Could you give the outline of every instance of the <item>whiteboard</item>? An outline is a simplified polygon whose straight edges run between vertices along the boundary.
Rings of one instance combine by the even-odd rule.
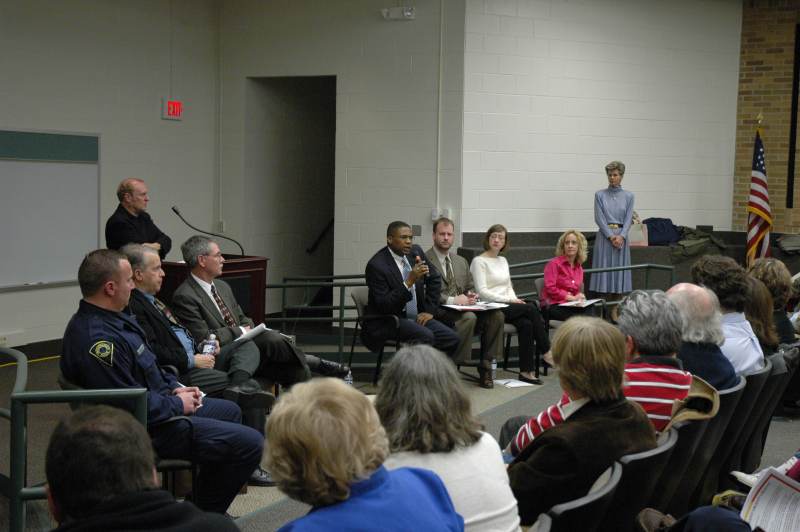
[[[79,265],[86,253],[99,247],[99,164],[93,163],[39,161],[0,160],[0,239],[2,254],[0,261],[0,288],[15,287],[76,280]]]

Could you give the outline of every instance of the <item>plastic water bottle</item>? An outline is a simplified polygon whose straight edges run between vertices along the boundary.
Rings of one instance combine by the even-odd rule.
[[[353,380],[352,371],[349,371],[347,375],[345,376],[343,380],[344,380],[345,384],[352,386],[353,384]]]
[[[216,348],[215,339],[216,341],[216,334],[210,334],[207,340],[204,341],[201,346],[201,353],[205,355],[213,355]]]
[[[497,372],[497,361],[496,359],[492,359],[491,366],[491,371],[492,381],[496,380]]]

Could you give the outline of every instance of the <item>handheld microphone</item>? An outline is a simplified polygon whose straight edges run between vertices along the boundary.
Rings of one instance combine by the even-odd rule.
[[[221,234],[205,231],[198,228],[189,223],[182,215],[176,206],[173,205],[171,209],[186,225],[192,229],[201,233],[213,236],[231,241],[235,243],[239,248],[241,252],[241,256],[245,256],[244,250],[242,245],[236,240],[230,237]]]

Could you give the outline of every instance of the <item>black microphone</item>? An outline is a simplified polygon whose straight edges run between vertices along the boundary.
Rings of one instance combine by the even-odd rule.
[[[239,247],[241,252],[241,256],[245,256],[244,250],[242,245],[236,240],[230,237],[221,234],[205,231],[198,228],[189,223],[181,214],[177,207],[178,206],[172,206],[172,211],[188,226],[194,230],[199,232],[205,234],[217,237],[231,241],[235,243]]]

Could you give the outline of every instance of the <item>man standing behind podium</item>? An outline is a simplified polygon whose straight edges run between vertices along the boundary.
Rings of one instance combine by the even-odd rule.
[[[491,375],[491,361],[500,357],[502,350],[504,319],[501,310],[486,310],[478,312],[463,312],[442,308],[441,313],[445,320],[454,322],[460,341],[454,360],[459,362],[471,359],[473,336],[476,330],[481,332],[481,359],[478,367],[480,387],[493,388],[493,381]],[[471,305],[475,303],[477,295],[472,292],[474,286],[468,264],[463,257],[450,252],[454,237],[454,221],[443,217],[433,223],[433,247],[426,251],[427,262],[441,272],[442,284],[439,304]]]
[[[155,225],[146,210],[149,200],[148,189],[143,180],[136,178],[127,178],[120,183],[117,190],[119,204],[116,210],[108,220],[105,228],[106,244],[109,249],[117,250],[129,243],[143,244],[157,250],[161,259],[164,259],[171,248],[171,239]]]
[[[223,348],[255,326],[253,320],[246,316],[236,300],[232,290],[226,282],[217,278],[221,275],[225,260],[217,243],[205,236],[194,235],[181,245],[182,256],[190,269],[190,275],[174,292],[172,302],[173,311],[178,318],[189,330],[197,342],[214,333]],[[268,330],[252,338],[261,353],[260,367],[255,374],[286,385],[307,380],[310,376],[309,369],[325,376],[344,377],[350,372],[348,367],[304,353],[277,331]]]
[[[413,234],[410,225],[399,220],[389,224],[386,235],[387,246],[378,251],[367,263],[365,274],[368,291],[367,314],[390,314],[399,317],[399,328],[396,332],[390,320],[370,320],[363,323],[362,339],[367,347],[375,351],[386,339],[396,338],[403,343],[419,343],[431,345],[452,357],[459,344],[459,337],[450,327],[432,317],[437,312],[441,288],[441,277],[436,269],[429,269],[421,248],[413,245]]]

